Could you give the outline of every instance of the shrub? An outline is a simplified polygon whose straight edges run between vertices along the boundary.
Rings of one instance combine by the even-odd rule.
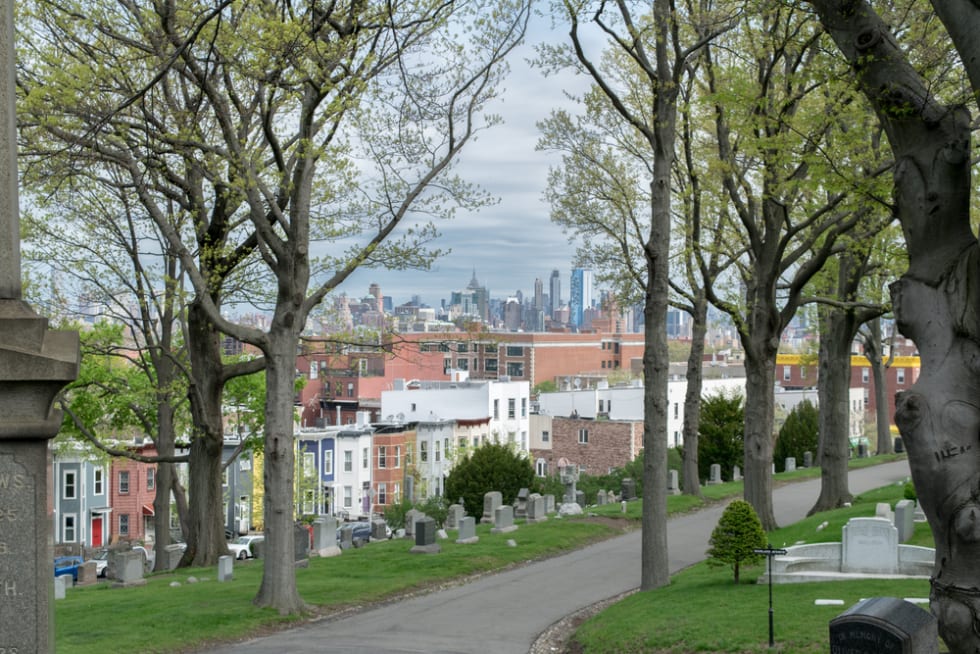
[[[416,504],[416,508],[421,511],[427,516],[435,520],[436,524],[440,529],[444,526],[448,513],[448,503],[445,497],[437,496],[432,496],[427,499]]]
[[[407,498],[403,497],[400,501],[386,506],[383,514],[386,524],[394,531],[405,527],[405,517],[407,513],[412,507],[411,501]]]
[[[741,395],[720,393],[703,398],[698,443],[698,462],[699,474],[703,482],[708,479],[711,464],[720,464],[723,480],[730,481],[734,465],[743,466],[744,414],[743,399]]]
[[[513,504],[521,488],[531,488],[535,480],[534,469],[529,460],[507,445],[490,443],[475,449],[470,456],[459,461],[455,464],[445,483],[445,495],[450,498],[462,498],[467,514],[474,516],[482,516],[484,494],[491,491],[501,491],[503,504]]]
[[[917,494],[914,485],[912,481],[909,481],[904,484],[903,495],[904,499],[912,500],[917,502]]]
[[[767,547],[766,536],[758,516],[750,504],[743,500],[734,500],[724,511],[709,540],[710,547],[707,553],[709,564],[720,565],[730,565],[733,570],[735,584],[739,583],[740,566],[744,564],[749,565],[760,561],[762,556],[754,553],[754,549]]]
[[[803,453],[807,451],[816,452],[818,445],[819,422],[818,409],[808,400],[802,400],[788,415],[785,422],[779,431],[773,455],[777,472],[783,472],[785,468],[785,458],[794,457],[799,464],[803,462]]]

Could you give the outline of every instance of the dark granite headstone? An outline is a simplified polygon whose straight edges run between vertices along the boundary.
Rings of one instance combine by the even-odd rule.
[[[632,500],[636,498],[636,487],[635,480],[631,478],[624,478],[621,482],[621,500]]]
[[[830,654],[938,654],[938,634],[937,621],[931,613],[907,601],[890,597],[872,597],[859,602],[830,622]]]
[[[429,517],[424,517],[415,522],[415,544],[410,551],[412,553],[438,553],[442,550],[440,546],[436,541],[436,534],[437,526],[435,520]]]
[[[306,568],[309,564],[309,557],[311,533],[310,529],[304,524],[294,524],[294,562],[296,567]]]
[[[894,440],[894,452],[898,454],[904,453],[904,445],[903,441],[901,437],[896,437]]]

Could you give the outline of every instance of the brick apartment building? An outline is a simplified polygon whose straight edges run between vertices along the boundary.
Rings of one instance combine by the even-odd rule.
[[[643,450],[643,423],[639,421],[618,421],[560,417],[550,419],[549,447],[540,447],[540,441],[532,439],[531,458],[537,474],[557,474],[560,468],[570,465],[578,466],[580,472],[592,475],[603,475],[615,468],[621,468],[634,459]]]

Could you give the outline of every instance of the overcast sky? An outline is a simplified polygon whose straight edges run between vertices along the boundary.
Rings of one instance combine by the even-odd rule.
[[[562,299],[567,302],[569,278],[575,247],[549,217],[549,207],[543,198],[549,166],[558,163],[557,155],[534,151],[539,135],[536,124],[547,117],[553,108],[571,106],[562,89],[568,87],[580,91],[586,85],[583,77],[546,77],[526,62],[534,54],[533,44],[547,39],[553,42],[568,38],[566,30],[551,32],[542,18],[537,18],[525,44],[514,52],[510,61],[511,69],[500,97],[490,110],[502,116],[504,123],[481,133],[478,140],[466,145],[457,170],[464,177],[499,198],[499,203],[475,213],[460,212],[455,219],[437,223],[442,235],[434,246],[453,251],[436,261],[430,272],[408,271],[358,270],[338,289],[351,297],[366,296],[370,283],[377,282],[385,296],[391,297],[396,305],[409,301],[413,295],[419,295],[424,303],[435,307],[453,291],[464,289],[474,274],[493,298],[510,296],[520,289],[526,296],[532,294],[535,277],[543,280],[547,292],[551,270],[558,269],[561,275]]]

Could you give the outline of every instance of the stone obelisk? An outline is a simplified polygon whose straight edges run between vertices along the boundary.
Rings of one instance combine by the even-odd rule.
[[[62,420],[59,412],[53,410],[53,401],[63,386],[77,377],[80,359],[78,333],[49,330],[47,320],[37,315],[22,299],[16,147],[15,72],[13,2],[7,1],[0,10],[0,651],[26,654],[54,652],[53,559],[52,511],[49,501],[51,482],[48,441],[57,434]]]

